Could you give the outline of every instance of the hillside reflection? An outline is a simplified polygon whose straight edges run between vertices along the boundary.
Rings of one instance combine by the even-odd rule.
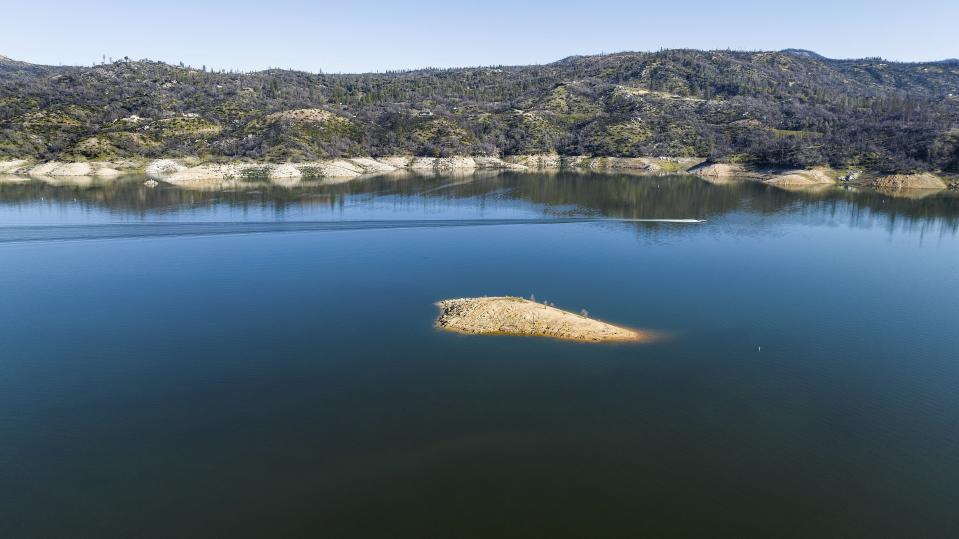
[[[39,205],[76,207],[131,219],[145,219],[207,208],[257,209],[262,214],[281,216],[294,209],[302,213],[312,209],[354,207],[378,203],[405,204],[428,203],[435,207],[481,207],[487,204],[523,205],[552,216],[597,216],[634,219],[683,218],[716,219],[735,212],[761,216],[798,213],[805,217],[843,221],[855,227],[883,226],[891,230],[933,230],[954,235],[959,227],[959,196],[953,192],[884,192],[835,188],[794,192],[750,182],[709,183],[691,176],[666,176],[658,177],[612,174],[555,173],[551,174],[483,173],[464,176],[389,175],[342,182],[303,181],[291,186],[280,186],[265,182],[252,182],[224,189],[192,189],[163,184],[156,187],[145,186],[143,176],[104,181],[86,179],[49,181],[9,177],[0,179],[0,209]]]

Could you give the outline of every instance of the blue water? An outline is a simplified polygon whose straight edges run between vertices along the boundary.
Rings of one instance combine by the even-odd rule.
[[[954,537],[959,527],[959,197],[948,192],[917,199],[865,191],[787,192],[749,182],[717,186],[687,177],[506,174],[468,178],[385,178],[285,189],[260,183],[224,192],[144,187],[140,178],[87,186],[0,182],[0,534],[4,537],[313,537],[882,536]],[[528,338],[462,336],[434,330],[437,299],[502,294],[529,296],[615,323],[664,332],[669,339],[651,345],[589,345]],[[705,223],[635,223],[635,218],[695,218]]]

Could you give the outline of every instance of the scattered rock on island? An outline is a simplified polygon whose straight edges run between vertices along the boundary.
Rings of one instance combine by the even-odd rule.
[[[649,332],[621,327],[522,298],[507,296],[453,299],[441,301],[436,304],[441,311],[436,323],[439,328],[450,331],[469,334],[535,336],[584,342],[649,342],[656,339],[656,335]]]

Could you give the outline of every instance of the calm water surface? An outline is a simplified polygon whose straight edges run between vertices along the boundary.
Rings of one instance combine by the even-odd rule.
[[[503,174],[459,177],[392,177],[285,188],[262,183],[223,192],[146,187],[140,178],[87,185],[0,181],[0,534],[4,537],[598,537],[602,536],[955,537],[959,528],[959,196],[846,191],[788,192],[752,183],[717,185],[686,177]],[[671,338],[653,345],[587,345],[526,338],[460,336],[434,330],[435,301],[453,296],[528,295],[617,323],[666,332]],[[699,218],[703,224],[624,223],[623,218]]]

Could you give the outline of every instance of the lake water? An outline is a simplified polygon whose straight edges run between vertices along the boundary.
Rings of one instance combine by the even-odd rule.
[[[851,191],[789,192],[756,183],[713,185],[691,177],[503,174],[449,177],[390,177],[283,188],[260,182],[222,192],[142,186],[144,178],[80,185],[29,181],[0,183],[0,534],[4,537],[597,537],[606,536],[945,537],[959,534],[959,198],[949,193],[926,196]],[[454,296],[529,295],[615,323],[664,332],[669,339],[649,345],[589,345],[531,338],[463,336],[436,331],[434,302]],[[622,222],[658,218],[705,218],[701,224]]]

